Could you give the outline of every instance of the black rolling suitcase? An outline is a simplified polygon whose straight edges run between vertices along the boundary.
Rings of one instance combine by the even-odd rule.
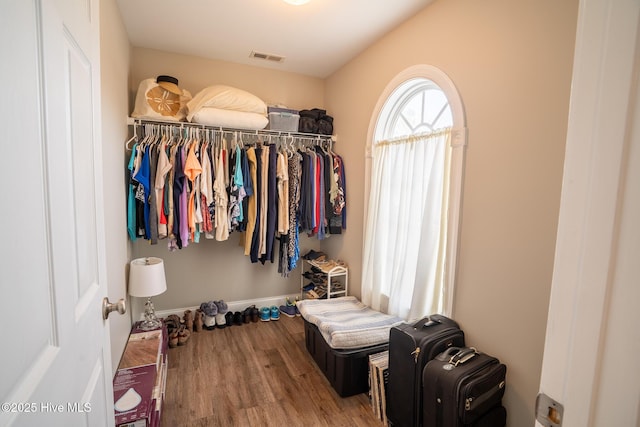
[[[506,423],[506,411],[501,403],[505,388],[506,366],[494,357],[478,352],[473,348],[458,348],[452,347],[428,362],[423,370],[423,394],[424,425],[431,427],[504,427]]]
[[[427,362],[450,347],[464,347],[464,334],[456,322],[444,316],[438,315],[432,315],[412,324],[405,324],[391,328],[389,339],[389,374],[386,392],[387,406],[387,416],[390,426],[397,427],[422,427],[422,371]]]

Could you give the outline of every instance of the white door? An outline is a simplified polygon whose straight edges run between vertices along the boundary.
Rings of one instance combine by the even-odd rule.
[[[0,425],[33,426],[113,425],[113,401],[108,327],[101,317],[101,301],[106,294],[100,160],[99,33],[99,4],[93,0],[1,0],[0,11],[0,80],[4,97],[0,105],[0,131],[2,231],[0,286],[3,304],[0,361]]]
[[[580,4],[560,216],[540,390],[563,406],[563,415],[554,404],[544,406],[540,412],[561,421],[563,427],[640,427],[640,370],[638,363],[640,352],[640,309],[640,288],[638,278],[640,274],[640,60],[639,34],[640,3],[636,0],[582,0]],[[553,424],[536,422],[537,427]]]

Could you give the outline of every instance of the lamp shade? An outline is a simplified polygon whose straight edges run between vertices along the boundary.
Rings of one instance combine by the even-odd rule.
[[[166,280],[163,260],[155,257],[148,257],[146,258],[140,258],[132,260],[130,264],[129,281],[129,295],[137,297],[150,297],[158,295],[166,291]]]

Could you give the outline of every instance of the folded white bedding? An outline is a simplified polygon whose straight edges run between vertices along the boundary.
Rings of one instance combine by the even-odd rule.
[[[193,121],[192,116],[205,107],[209,107],[218,109],[259,114],[265,117],[267,116],[267,105],[261,99],[249,92],[234,87],[223,85],[214,85],[204,89],[199,92],[189,101],[187,105],[189,113],[187,117],[187,121]]]
[[[298,301],[297,305],[300,312],[306,321],[316,325],[329,346],[336,349],[350,349],[366,347],[388,342],[390,328],[404,322],[401,318],[376,311],[367,306],[352,296],[326,299],[313,299]]]
[[[189,115],[191,122],[214,126],[236,129],[251,130],[260,130],[265,128],[268,123],[268,119],[263,115],[254,113],[220,109],[212,107],[202,107],[197,112]]]

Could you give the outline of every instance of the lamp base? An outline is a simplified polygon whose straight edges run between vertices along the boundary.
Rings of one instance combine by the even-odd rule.
[[[162,326],[162,322],[158,319],[157,318],[154,320],[147,320],[141,321],[139,325],[138,326],[139,329],[146,331],[155,330],[153,329],[158,329]]]
[[[149,296],[145,304],[145,309],[144,316],[145,320],[140,323],[139,328],[145,331],[153,330],[154,329],[158,329],[162,326],[162,322],[156,317],[154,307],[150,297]]]

